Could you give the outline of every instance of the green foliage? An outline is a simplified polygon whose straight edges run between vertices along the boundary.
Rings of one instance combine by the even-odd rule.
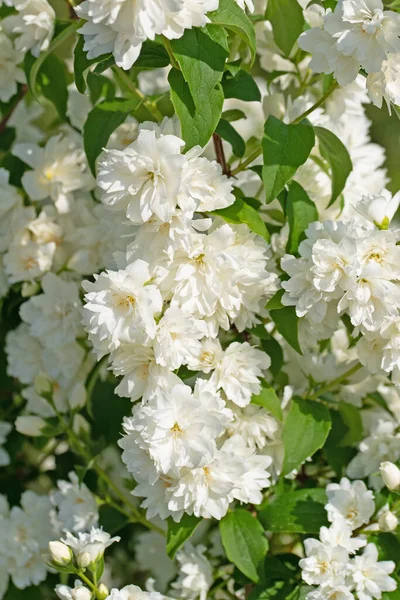
[[[83,36],[78,36],[78,40],[74,50],[74,73],[76,86],[79,92],[83,94],[86,89],[86,78],[88,70],[91,65],[98,64],[109,59],[113,56],[109,54],[102,55],[93,59],[88,59],[85,51],[83,50],[84,42]]]
[[[281,422],[283,418],[281,403],[274,390],[265,380],[262,383],[262,389],[259,395],[253,395],[251,402],[253,404],[261,406],[269,411],[274,416]]]
[[[289,306],[274,310],[270,310],[270,315],[278,331],[291,346],[300,354],[302,354],[298,338],[298,318],[296,314],[295,307],[290,306]]]
[[[233,75],[228,71],[226,71],[222,81],[222,85],[225,98],[236,98],[247,102],[260,101],[261,99],[261,93],[253,77],[247,72],[243,70],[239,70]]]
[[[232,150],[234,155],[240,158],[244,156],[245,151],[246,147],[243,138],[239,135],[235,129],[228,120],[221,118],[216,129],[216,133],[223,139],[228,142],[232,146]]]
[[[251,52],[252,58],[252,62],[254,62],[256,51],[256,39],[254,26],[251,21],[242,9],[238,5],[235,0],[220,0],[219,7],[216,11],[209,13],[208,16],[214,24],[221,25],[227,29],[232,31],[241,37],[244,42]]]
[[[320,527],[329,525],[324,507],[327,500],[326,494],[324,489],[317,489],[304,489],[291,492],[285,492],[277,495],[263,507],[259,514],[259,518],[266,529],[273,532],[304,533],[319,533]]]
[[[216,210],[212,214],[219,216],[229,223],[233,223],[237,224],[244,223],[255,233],[259,235],[269,242],[270,238],[268,230],[265,224],[256,210],[240,198],[237,198],[234,204],[225,208]]]
[[[302,187],[295,180],[289,183],[286,205],[286,209],[289,226],[289,236],[286,251],[290,254],[296,254],[299,244],[305,236],[305,231],[310,223],[318,220],[318,212],[314,203]]]
[[[68,96],[68,92],[67,88],[68,82],[68,74],[65,64],[54,54],[49,54],[41,63],[36,75],[34,92],[36,96],[45,98],[54,105],[61,119],[66,120],[66,116]],[[37,60],[29,53],[26,53],[24,63],[24,68],[27,80],[29,81],[31,76],[32,69]]]
[[[262,144],[264,160],[264,164],[262,174],[266,195],[266,199],[267,203],[272,202],[284,188],[284,187],[294,175],[299,167],[307,160],[315,143],[315,137],[313,127],[304,124],[292,125],[286,125],[271,115],[266,122]]]
[[[260,576],[259,571],[268,549],[268,542],[266,538],[262,527],[259,521],[250,513],[242,509],[238,509],[227,514],[220,522],[220,530],[223,547],[229,560],[245,575],[253,582],[257,582]]]
[[[266,16],[272,25],[274,36],[274,40],[277,45],[283,52],[288,57],[293,46],[302,32],[305,23],[302,9],[297,0],[269,0],[268,3]]]
[[[313,127],[318,138],[321,155],[326,159],[330,166],[332,182],[332,191],[329,206],[335,202],[345,188],[346,182],[353,168],[350,156],[346,148],[336,135],[324,128],[320,127]]]
[[[168,525],[166,549],[167,553],[170,558],[174,558],[180,547],[190,538],[201,521],[202,520],[192,515],[184,514],[179,523],[177,523],[171,518],[168,519]]]
[[[285,420],[283,428],[282,438],[285,453],[282,471],[282,475],[286,475],[299,468],[302,463],[324,445],[329,433],[331,426],[331,419],[328,409],[322,404],[315,401],[305,400],[301,398],[294,398],[291,403],[290,410]]]

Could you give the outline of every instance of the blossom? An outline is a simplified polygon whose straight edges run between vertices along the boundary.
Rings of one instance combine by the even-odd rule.
[[[213,572],[211,564],[205,555],[206,546],[198,546],[194,547],[191,543],[187,543],[177,554],[177,560],[180,566],[178,579],[172,583],[172,588],[178,591],[179,597],[190,600],[194,600],[199,597],[202,600],[206,600],[208,591],[212,585],[213,579]]]
[[[310,585],[320,585],[334,587],[344,585],[349,556],[347,550],[341,546],[331,546],[314,539],[310,538],[304,541],[306,557],[300,560],[299,565],[302,570],[302,577],[305,582]]]
[[[394,464],[388,461],[383,461],[380,466],[380,472],[383,480],[385,484],[389,489],[393,490],[400,489],[400,471],[398,467]]]
[[[11,40],[0,30],[0,100],[3,102],[7,102],[18,92],[18,83],[25,83],[25,77],[23,71],[17,66],[22,60],[22,56],[14,47]]]
[[[355,557],[351,566],[355,589],[360,600],[370,600],[373,598],[380,599],[382,596],[382,592],[387,592],[394,591],[397,586],[396,581],[388,575],[395,570],[395,563],[392,561],[382,561],[378,562],[378,551],[376,545],[370,542],[366,547],[362,555]]]
[[[53,9],[46,0],[16,0],[14,3],[18,13],[7,18],[3,22],[5,30],[17,36],[15,42],[16,50],[25,53],[30,50],[35,57],[39,56],[40,52],[47,50],[54,33],[55,13]]]
[[[328,503],[325,507],[328,513],[328,518],[331,522],[338,518],[343,519],[353,530],[364,524],[367,524],[375,510],[375,506],[373,493],[366,488],[364,482],[360,481],[355,481],[351,482],[346,478],[342,478],[339,484],[334,483],[328,484],[327,489]]]
[[[389,190],[383,189],[379,195],[375,195],[363,196],[360,201],[356,204],[356,208],[362,215],[381,229],[387,229],[397,210],[400,203],[400,193],[395,194],[393,198]]]
[[[57,564],[65,565],[71,562],[73,557],[71,549],[60,541],[49,541],[49,553],[52,561]]]
[[[89,533],[78,532],[77,537],[66,530],[65,537],[60,540],[71,549],[78,561],[83,554],[88,555],[88,564],[96,562],[99,558],[103,556],[105,550],[111,545],[121,539],[118,536],[112,537],[100,528],[92,527]]]
[[[161,600],[165,597],[157,592],[145,592],[141,590],[138,586],[133,585],[129,585],[119,590],[115,588],[111,589],[110,594],[106,600]]]
[[[52,502],[57,509],[57,519],[63,530],[76,532],[88,530],[93,526],[97,526],[99,517],[97,504],[95,499],[88,488],[82,481],[80,484],[76,473],[72,472],[68,474],[70,481],[59,480],[57,483],[58,490],[51,495]]]
[[[24,322],[30,324],[30,333],[35,337],[41,340],[46,347],[58,347],[72,342],[83,333],[81,322],[81,302],[79,296],[79,286],[74,282],[68,282],[52,273],[47,273],[42,280],[42,287],[43,293],[31,298],[21,306],[20,314]]]

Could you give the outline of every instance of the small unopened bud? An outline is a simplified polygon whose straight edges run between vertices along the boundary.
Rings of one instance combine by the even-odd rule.
[[[20,416],[16,418],[15,424],[16,430],[20,433],[24,435],[33,437],[37,437],[42,435],[42,431],[46,426],[46,422],[40,417],[32,415],[28,415],[26,416]]]
[[[52,392],[52,384],[50,380],[47,376],[43,374],[39,374],[35,379],[34,384],[34,389],[36,393],[40,396],[43,396],[43,394],[51,394]]]
[[[395,491],[400,489],[400,469],[394,464],[388,461],[386,461],[380,464],[380,472],[383,480],[388,489]]]
[[[84,552],[80,554],[79,554],[77,558],[77,563],[79,567],[86,568],[91,562],[91,557],[89,552]]]
[[[71,596],[72,600],[91,600],[92,596],[92,595],[91,591],[87,588],[83,586],[79,586],[71,590]]]
[[[397,528],[398,522],[397,516],[390,511],[384,511],[380,516],[378,522],[380,530],[384,532],[388,532],[393,531]]]
[[[23,282],[21,290],[21,294],[23,298],[28,298],[38,293],[40,289],[40,286],[38,282]]]
[[[101,583],[98,588],[98,595],[102,598],[100,599],[105,600],[109,595],[109,591],[107,587],[104,583]]]
[[[73,556],[71,549],[65,544],[59,541],[50,541],[48,545],[49,553],[52,561],[56,564],[64,566],[69,564],[72,560]]]

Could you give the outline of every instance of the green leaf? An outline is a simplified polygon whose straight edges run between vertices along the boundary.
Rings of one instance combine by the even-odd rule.
[[[222,118],[226,120],[226,121],[233,122],[238,120],[245,119],[247,118],[244,112],[238,109],[231,109],[224,111],[222,114]]]
[[[285,456],[282,471],[283,476],[291,473],[294,469],[298,469],[305,460],[310,457],[319,449],[323,446],[328,436],[331,426],[331,418],[328,409],[323,404],[313,401],[305,400],[301,398],[294,398],[291,403],[291,407],[283,426],[282,439],[285,451]]]
[[[168,66],[171,63],[167,52],[162,44],[147,40],[143,43],[139,57],[134,64],[134,68],[148,69],[161,68]]]
[[[280,310],[284,308],[284,306],[281,301],[282,297],[285,292],[285,290],[281,289],[280,288],[268,302],[266,306],[267,310]]]
[[[234,98],[249,102],[256,101],[261,101],[261,93],[253,77],[247,72],[243,70],[239,70],[235,76],[233,76],[228,72],[225,73],[222,82],[225,98]]]
[[[261,345],[264,351],[268,354],[271,360],[270,372],[276,377],[279,373],[282,367],[284,360],[283,351],[279,343],[274,338],[270,336],[270,339],[261,339]]]
[[[329,525],[326,512],[324,506],[327,500],[325,489],[305,489],[278,494],[260,511],[259,518],[267,531],[276,532],[313,533],[319,533],[320,527]]]
[[[42,96],[51,102],[55,107],[60,117],[65,121],[66,117],[68,94],[67,86],[68,84],[66,65],[55,54],[51,54],[42,62],[36,75],[35,90],[36,96]],[[24,68],[28,82],[33,68],[37,60],[29,53],[26,53],[24,61]]]
[[[302,32],[305,22],[302,9],[297,0],[269,0],[267,8],[266,17],[271,23],[274,35],[274,40],[277,45],[283,52],[285,56],[289,56],[293,46]]]
[[[114,99],[116,89],[114,82],[110,79],[100,74],[89,72],[87,78],[87,83],[89,90],[90,100],[93,105],[97,103],[100,98],[110,101]]]
[[[255,586],[251,591],[250,595],[248,596],[248,600],[286,600],[290,595],[293,589],[293,584],[286,582],[282,580],[268,580],[267,582],[263,582]]]
[[[18,589],[12,584],[10,583],[6,593],[3,598],[3,600],[43,600],[43,596],[41,591],[38,586],[33,586],[22,590]]]
[[[126,120],[127,116],[133,112],[139,104],[141,100],[127,100],[116,98],[112,102],[104,101],[98,104],[89,114],[83,129],[84,146],[89,166],[95,176],[95,168],[96,160],[99,155],[108,142],[110,136],[116,128]]]
[[[186,151],[197,144],[205,146],[218,124],[222,112],[223,98],[222,89],[220,85],[228,52],[227,35],[223,28],[212,25],[202,28],[186,29],[184,36],[170,43],[175,57],[180,66],[181,72],[174,69],[169,73],[169,80],[171,87],[171,99],[181,122],[183,139],[186,143]]]
[[[326,159],[330,166],[332,182],[332,193],[328,207],[335,202],[345,188],[346,182],[353,168],[352,162],[349,154],[346,148],[339,138],[333,132],[321,127],[315,127],[314,129],[319,141],[319,148],[322,156]]]
[[[129,519],[124,515],[120,512],[114,508],[107,505],[103,505],[100,509],[99,514],[99,522],[100,526],[104,528],[110,535],[114,535],[129,523]]]
[[[9,150],[13,143],[15,139],[16,135],[16,131],[14,127],[6,127],[2,132],[0,138],[0,151],[2,152],[6,152]]]
[[[262,385],[262,389],[259,395],[252,395],[251,403],[257,405],[261,406],[268,410],[273,416],[281,422],[283,418],[281,403],[274,390],[264,379]]]
[[[84,45],[84,37],[79,34],[77,43],[74,50],[74,67],[75,83],[78,91],[83,94],[86,89],[86,78],[85,76],[87,71],[91,65],[99,63],[113,56],[111,53],[102,55],[93,59],[88,59],[86,53],[83,49]]]
[[[215,210],[211,214],[222,217],[226,222],[238,224],[243,223],[247,224],[252,231],[264,238],[266,242],[269,242],[270,238],[268,230],[265,224],[257,211],[240,198],[237,198],[233,205],[222,209]]]
[[[352,447],[360,441],[363,437],[363,429],[362,422],[359,410],[352,405],[343,402],[339,404],[339,410],[331,410],[331,415],[332,427],[324,447],[324,452],[329,463],[339,477],[343,476],[345,468],[355,452]]]
[[[295,181],[290,181],[286,205],[286,210],[289,226],[289,236],[286,250],[289,254],[293,254],[297,253],[299,244],[305,237],[305,231],[310,223],[318,220],[318,212],[314,203],[309,197],[305,190]]]
[[[352,446],[360,442],[363,438],[363,426],[360,412],[358,408],[346,402],[341,402],[339,406],[339,412],[343,423],[347,430],[343,434],[340,440],[338,440],[338,445],[342,447]]]
[[[244,155],[246,147],[245,143],[243,139],[230,123],[230,122],[222,118],[221,118],[216,129],[216,133],[223,139],[231,145],[233,154],[240,158]]]
[[[247,577],[254,582],[258,582],[259,578],[259,569],[268,550],[268,542],[264,534],[263,528],[258,520],[248,511],[242,509],[238,509],[227,514],[220,522],[220,530],[223,546],[229,560]]]
[[[208,16],[214,24],[221,25],[227,29],[232,30],[242,38],[246,45],[250,49],[253,63],[256,55],[256,38],[254,26],[253,24],[246,14],[238,5],[235,0],[220,0],[219,4],[219,8],[215,11],[208,13]]]
[[[168,520],[168,527],[166,549],[168,556],[172,559],[174,558],[178,550],[191,536],[201,521],[202,520],[192,515],[184,514],[180,522],[178,524],[170,518]]]
[[[264,135],[262,143],[264,160],[264,164],[262,174],[266,195],[266,199],[267,203],[272,202],[283,189],[288,182],[294,175],[299,167],[305,163],[315,143],[315,137],[313,127],[304,124],[292,125],[286,125],[271,115],[266,122]]]
[[[92,398],[92,411],[93,415],[92,434],[93,440],[103,439],[106,444],[115,444],[121,436],[121,424],[124,417],[130,414],[132,407],[131,403],[128,399],[117,396],[114,393],[115,384],[108,382],[103,382],[98,380],[94,388]],[[112,411],[109,410],[112,405]]]
[[[270,310],[270,315],[275,324],[278,331],[289,344],[300,354],[302,354],[298,339],[298,318],[294,307],[290,306],[289,306],[276,310]]]

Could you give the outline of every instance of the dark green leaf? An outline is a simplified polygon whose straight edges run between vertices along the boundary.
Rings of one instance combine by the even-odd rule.
[[[299,244],[305,238],[305,231],[310,223],[318,220],[318,212],[314,203],[302,187],[295,181],[290,181],[286,205],[286,210],[289,226],[289,236],[286,251],[290,254],[296,254]]]
[[[315,137],[313,128],[311,126],[302,124],[294,125],[287,125],[270,115],[265,125],[265,131],[262,143],[264,160],[263,173],[262,171],[267,203],[272,202],[283,189],[286,184],[293,176],[301,165],[305,163],[315,143]]]
[[[268,550],[268,542],[266,538],[262,527],[260,523],[251,513],[241,508],[227,514],[220,522],[220,530],[223,546],[229,560],[245,575],[252,581],[258,582],[259,578],[259,569]]]
[[[86,53],[83,49],[84,44],[84,40],[83,36],[79,35],[77,43],[74,50],[74,65],[75,83],[77,88],[79,92],[83,94],[86,89],[86,73],[90,66],[98,63],[103,61],[112,56],[111,54],[102,55],[93,59],[88,59]]]
[[[227,120],[221,118],[216,129],[216,133],[223,139],[231,145],[233,154],[239,158],[243,157],[246,148],[245,143],[243,139],[234,128]]]
[[[262,385],[262,389],[259,395],[253,395],[252,398],[251,403],[261,406],[268,410],[274,416],[281,422],[283,418],[281,403],[274,390],[264,379]]]
[[[238,120],[245,119],[247,118],[244,112],[238,109],[231,109],[224,111],[222,114],[222,118],[226,120],[226,121],[233,122]]]
[[[283,295],[285,291],[283,289],[279,289],[274,295],[268,302],[266,306],[267,310],[280,310],[284,308],[285,308],[281,301]]]
[[[293,584],[280,580],[268,580],[267,582],[263,582],[255,586],[251,591],[250,595],[248,596],[248,600],[286,600],[289,596],[293,589]]]
[[[51,102],[55,107],[60,117],[65,121],[66,117],[68,94],[67,85],[68,85],[66,65],[54,54],[50,54],[42,63],[36,76],[35,92],[36,96],[42,96]],[[36,60],[30,53],[26,53],[24,61],[24,68],[28,82],[29,80],[31,71]]]
[[[113,100],[116,91],[114,82],[110,79],[100,74],[89,72],[87,78],[87,85],[89,89],[91,102],[93,105],[97,103],[99,99],[103,98],[108,101]]]
[[[114,508],[106,505],[102,505],[100,509],[99,516],[99,522],[100,526],[104,528],[107,532],[113,535],[122,529],[129,521],[127,517]]]
[[[261,102],[261,93],[253,77],[247,72],[243,70],[239,70],[237,74],[233,76],[228,72],[225,73],[222,82],[225,98],[234,98],[249,102],[254,101]]]
[[[328,409],[322,404],[315,401],[305,400],[301,398],[294,398],[291,403],[290,410],[284,423],[282,435],[282,441],[284,445],[285,455],[282,471],[282,475],[286,475],[299,468],[303,462],[323,446],[328,436],[331,426],[331,418]]]
[[[89,166],[95,176],[95,168],[96,160],[102,150],[106,145],[110,136],[117,127],[124,122],[129,114],[133,112],[140,102],[139,100],[126,100],[117,98],[111,102],[105,101],[98,104],[89,114],[83,129],[84,146]]]
[[[132,407],[131,403],[128,399],[119,397],[114,394],[114,387],[111,383],[98,381],[94,388],[92,398],[92,408],[93,416],[92,433],[94,439],[103,438],[106,444],[116,443],[121,436],[121,424],[124,417],[129,415]]]
[[[267,531],[278,532],[319,533],[320,527],[328,525],[327,515],[324,506],[327,500],[325,490],[321,489],[305,489],[292,492],[285,492],[274,497],[259,513],[259,517],[264,526]]]
[[[302,32],[305,21],[304,20],[303,11],[297,0],[269,0],[267,8],[266,17],[271,23],[274,35],[274,40],[277,45],[283,52],[287,56],[289,56],[293,46]]]
[[[264,222],[263,221],[257,211],[240,198],[237,198],[233,205],[212,212],[212,214],[220,216],[229,223],[245,223],[255,233],[259,235],[269,242],[270,238],[269,233]]]
[[[252,62],[254,62],[256,51],[256,39],[254,25],[243,10],[238,5],[235,0],[220,0],[219,4],[219,8],[215,11],[208,13],[208,16],[214,24],[221,25],[227,29],[231,30],[238,34],[249,48],[252,55]]]
[[[347,179],[351,172],[353,167],[350,156],[345,146],[335,134],[325,128],[319,127],[315,127],[314,129],[319,141],[319,146],[321,154],[328,162],[331,168],[332,188],[332,192],[329,207],[340,195],[345,187]]]
[[[283,351],[279,343],[272,337],[269,339],[261,339],[261,345],[264,351],[270,356],[271,360],[271,365],[269,370],[271,371],[272,375],[277,376],[279,373],[282,367],[284,359],[283,355]]]
[[[294,307],[290,306],[287,306],[278,310],[271,310],[270,315],[275,324],[278,331],[291,346],[300,354],[302,354],[298,339],[298,318]]]
[[[149,40],[146,40],[143,44],[140,54],[137,60],[135,61],[134,66],[136,68],[148,69],[161,68],[168,66],[170,62],[168,54],[163,45]]]
[[[30,587],[22,590],[18,589],[12,584],[10,584],[6,593],[2,600],[42,600],[43,596],[41,591],[39,587],[35,586]]]
[[[192,515],[184,514],[180,522],[178,524],[170,518],[168,520],[168,526],[166,550],[169,557],[173,559],[178,550],[191,536],[201,521],[202,520]]]
[[[2,132],[0,138],[0,151],[5,152],[9,150],[15,140],[16,134],[15,128],[11,127],[6,127]]]

